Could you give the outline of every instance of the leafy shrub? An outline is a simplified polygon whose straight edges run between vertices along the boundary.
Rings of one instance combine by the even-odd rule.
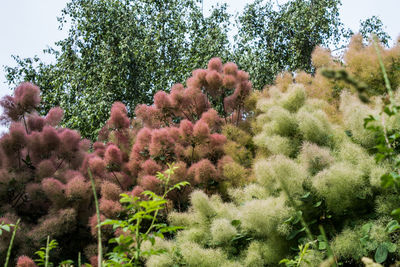
[[[99,205],[102,220],[119,218],[125,214],[118,196],[123,193],[139,198],[143,191],[149,190],[161,195],[164,186],[156,176],[158,172],[164,173],[168,168],[168,163],[175,162],[179,168],[171,178],[172,183],[188,181],[194,186],[168,192],[168,209],[186,210],[190,191],[199,187],[210,193],[221,192],[225,197],[228,186],[247,183],[248,170],[251,166],[254,150],[250,133],[246,133],[240,128],[245,126],[244,120],[251,117],[245,102],[252,90],[248,74],[238,69],[234,63],[223,64],[219,58],[213,58],[206,69],[196,69],[186,83],[187,88],[180,84],[173,85],[170,94],[160,91],[154,97],[154,104],[150,106],[141,105],[136,108],[136,118],[130,120],[126,106],[119,102],[113,103],[109,120],[99,133],[98,141],[92,145],[88,140],[82,139],[78,132],[57,126],[63,116],[63,110],[53,107],[45,117],[38,116],[36,109],[41,101],[39,88],[31,83],[24,83],[16,88],[14,96],[5,96],[0,103],[4,110],[2,121],[9,124],[9,132],[0,137],[1,171],[0,204],[0,222],[14,223],[21,218],[21,230],[16,235],[13,253],[17,255],[30,255],[41,246],[48,236],[58,240],[60,247],[53,256],[56,263],[61,257],[73,258],[83,250],[87,259],[95,255],[92,242],[97,235],[94,207],[90,186],[88,168],[92,172],[97,192],[100,198]],[[102,228],[102,241],[110,239],[114,234],[110,226]],[[0,258],[8,245],[10,236],[5,235],[0,242]]]
[[[179,253],[191,245],[215,253],[213,264],[224,264],[228,259],[241,266],[256,266],[277,265],[282,258],[291,254],[290,248],[310,244],[309,253],[302,256],[316,266],[321,263],[330,265],[332,260],[351,266],[358,266],[363,256],[375,257],[380,262],[391,263],[400,257],[399,248],[396,243],[397,231],[393,221],[385,215],[393,206],[389,201],[396,201],[393,190],[380,188],[380,176],[390,169],[388,164],[375,162],[372,148],[377,144],[376,136],[364,128],[364,118],[371,114],[377,114],[383,106],[378,97],[370,98],[370,104],[362,103],[354,93],[359,93],[342,80],[330,80],[323,75],[323,68],[354,70],[355,63],[340,63],[332,57],[328,51],[319,48],[314,52],[313,61],[316,67],[316,75],[312,77],[302,73],[296,74],[293,79],[288,73],[276,79],[276,84],[266,88],[264,92],[256,94],[259,99],[253,112],[258,116],[252,123],[254,134],[253,142],[256,147],[256,157],[252,171],[255,179],[254,183],[243,187],[227,190],[233,202],[221,202],[218,197],[208,197],[204,193],[194,192],[191,199],[191,207],[187,213],[171,213],[169,217],[170,223],[187,227],[176,235],[171,252],[166,252],[181,264],[190,264],[189,259]],[[223,236],[223,242],[215,242],[215,229],[222,222],[226,225],[219,235]],[[373,80],[366,80],[368,96],[380,93],[373,90]],[[397,119],[389,118],[387,129],[398,129]],[[327,230],[326,240],[319,230],[318,224]],[[159,266],[149,257],[149,266]],[[346,56],[351,57],[354,52],[350,47]],[[384,52],[390,59],[394,54]],[[327,258],[333,252],[335,257]],[[308,266],[304,260],[301,266]]]

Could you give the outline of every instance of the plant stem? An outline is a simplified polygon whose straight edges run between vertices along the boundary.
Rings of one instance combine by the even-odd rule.
[[[48,267],[49,257],[49,249],[50,251],[49,246],[50,238],[51,237],[47,236],[46,246],[45,255],[45,267]]]
[[[297,210],[298,210],[298,208],[294,200],[290,194],[288,189],[286,183],[282,181],[280,181],[281,186],[283,190],[287,196],[291,206]],[[307,235],[311,242],[313,240],[313,236],[308,226],[303,217],[302,212],[300,216],[300,221],[302,225],[305,229]]]
[[[101,228],[100,224],[101,224],[100,214],[99,207],[96,190],[94,181],[90,168],[88,168],[88,172],[90,179],[92,187],[95,203],[96,209],[98,234],[98,266],[100,267],[104,266],[102,264],[102,249],[101,232]]]
[[[14,227],[14,228],[10,242],[7,253],[5,262],[4,267],[7,267],[8,265],[8,264],[10,257],[13,244],[15,236],[19,223],[20,223],[20,219],[19,218]]]
[[[333,267],[336,267],[337,265],[336,257],[335,257],[333,252],[329,244],[327,239],[326,234],[323,227],[320,225],[319,224],[319,228],[324,241],[325,242],[327,246],[327,250],[328,256],[334,259]]]
[[[386,70],[381,56],[380,50],[379,48],[375,37],[374,39],[373,37],[373,42],[378,58],[379,62],[383,75],[385,82],[386,90],[387,88],[388,92],[391,102],[392,105],[394,102],[393,92],[391,88],[390,82],[388,78]]]
[[[139,260],[140,256],[140,245],[141,247],[140,236],[139,230],[140,222],[140,218],[137,219],[136,228],[136,239],[137,245],[135,257],[135,262],[136,264]]]

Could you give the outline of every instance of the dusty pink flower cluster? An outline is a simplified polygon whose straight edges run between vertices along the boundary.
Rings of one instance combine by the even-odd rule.
[[[35,111],[40,103],[40,92],[38,87],[26,82],[16,88],[14,96],[4,97],[0,102],[4,110],[1,120],[10,124],[9,132],[0,137],[0,207],[1,221],[14,223],[21,217],[21,229],[17,234],[13,251],[18,255],[32,255],[33,251],[43,245],[48,235],[57,240],[61,247],[66,246],[66,250],[76,254],[83,250],[88,260],[96,254],[92,244],[97,233],[95,212],[88,170],[92,173],[99,196],[101,219],[116,218],[124,212],[119,200],[121,192],[140,197],[144,189],[162,194],[163,187],[155,175],[168,169],[167,163],[175,162],[178,168],[170,180],[171,185],[181,181],[190,181],[191,187],[169,193],[171,206],[182,210],[187,204],[189,194],[194,187],[205,189],[208,193],[218,191],[218,184],[223,180],[222,169],[226,137],[220,133],[224,124],[243,120],[244,100],[252,90],[247,73],[240,71],[234,63],[222,64],[220,59],[214,58],[209,62],[208,69],[195,70],[192,77],[187,80],[187,88],[180,84],[173,85],[169,94],[162,91],[155,93],[153,106],[139,105],[136,110],[136,118],[130,119],[125,105],[120,102],[113,103],[109,120],[99,133],[98,141],[92,145],[76,131],[57,126],[64,116],[61,108],[53,108],[42,118]],[[112,227],[102,227],[103,238],[108,240],[113,234]],[[28,257],[22,256],[18,261],[18,266],[33,266]],[[0,252],[8,245],[9,240],[7,236],[0,241]],[[222,114],[212,108],[210,102],[224,108]]]

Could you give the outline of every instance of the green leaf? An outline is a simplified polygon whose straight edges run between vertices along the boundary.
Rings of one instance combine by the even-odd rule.
[[[393,243],[389,242],[384,242],[383,244],[385,245],[388,250],[389,253],[394,253],[396,251],[397,247],[397,245]]]
[[[293,239],[300,233],[306,230],[305,229],[304,227],[298,230],[294,230],[288,235],[286,239],[288,240],[292,240]]]
[[[231,223],[233,226],[237,227],[241,225],[241,221],[239,220],[232,220]]]
[[[362,230],[363,235],[368,235],[373,225],[372,223],[368,223],[364,224],[361,228],[361,232]]]
[[[381,176],[381,186],[384,188],[388,188],[393,186],[394,184],[393,176],[389,173],[385,173],[385,174]]]
[[[392,233],[399,229],[400,229],[400,226],[397,220],[393,220],[389,222],[386,227],[386,231],[389,233]],[[400,208],[399,211],[400,213]]]
[[[323,201],[319,201],[312,206],[317,207],[321,206],[322,202]]]
[[[374,258],[377,263],[382,263],[387,259],[388,253],[388,249],[384,244],[380,244],[377,249],[375,253],[375,254]]]
[[[360,242],[363,247],[366,247],[370,242],[369,236],[367,235],[363,236],[361,239],[360,237]]]
[[[399,216],[400,214],[400,208],[398,208],[394,210],[391,212],[391,215],[395,216]]]
[[[302,196],[301,197],[302,199],[306,199],[310,196],[311,192],[308,192]]]
[[[10,232],[10,226],[8,225],[2,225],[1,228],[6,231],[9,232]]]

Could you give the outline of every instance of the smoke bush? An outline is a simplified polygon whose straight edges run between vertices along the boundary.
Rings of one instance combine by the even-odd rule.
[[[284,220],[288,218],[291,211],[291,209],[284,204],[285,201],[281,198],[270,197],[270,198],[259,200],[253,200],[245,203],[240,209],[240,219],[242,223],[243,228],[249,231],[254,232],[255,235],[266,238],[271,236],[276,235],[276,231],[279,224],[283,223]]]
[[[243,159],[246,151],[254,151],[255,157],[249,179],[254,179],[252,183],[241,188],[228,188],[230,203],[222,202],[197,191],[191,196],[191,206],[186,213],[171,213],[169,219],[173,224],[185,226],[173,242],[173,247],[181,252],[185,244],[195,244],[194,250],[207,251],[213,250],[217,254],[223,251],[232,262],[241,266],[277,266],[281,259],[291,253],[289,248],[298,242],[302,243],[307,237],[298,216],[303,217],[316,241],[320,232],[317,226],[322,225],[327,232],[327,238],[338,261],[345,265],[358,264],[362,256],[373,256],[379,244],[391,244],[390,261],[399,258],[399,248],[390,243],[397,239],[397,233],[389,233],[385,227],[390,220],[384,218],[376,220],[378,216],[390,213],[398,204],[392,191],[380,189],[380,176],[390,170],[390,164],[376,163],[373,157],[374,137],[363,126],[365,116],[379,114],[385,99],[370,98],[370,104],[363,104],[357,98],[355,89],[344,81],[327,79],[323,74],[323,68],[348,71],[367,84],[366,91],[368,95],[376,95],[383,85],[377,61],[371,62],[372,46],[363,46],[355,36],[345,56],[351,61],[340,62],[331,56],[328,50],[321,48],[315,49],[312,59],[315,68],[315,76],[301,72],[294,74],[284,73],[277,77],[274,85],[266,87],[263,92],[253,94],[249,99],[258,99],[252,105],[256,119],[250,119],[252,142],[240,140],[236,130],[229,125],[222,128],[228,139],[224,150],[228,156],[219,161],[217,171],[227,178],[226,170],[231,168],[230,173],[234,174],[233,162],[245,166]],[[396,62],[397,45],[383,52],[385,67],[389,70],[395,89],[397,73],[389,61]],[[309,249],[304,257],[315,267],[324,260],[326,250],[318,246]],[[387,129],[399,129],[399,119],[395,116],[387,121]],[[178,261],[186,262],[189,258],[168,252],[170,256],[174,255]],[[211,68],[216,71],[221,66],[214,62]],[[369,61],[374,67],[362,68]],[[243,239],[232,237],[234,231]],[[362,56],[371,57],[362,63]],[[366,235],[364,224],[370,227]],[[204,83],[205,78],[199,79],[197,83]],[[374,85],[380,79],[380,86]],[[360,244],[368,237],[366,244]],[[229,98],[225,103],[232,103]],[[241,144],[240,149],[234,144]],[[396,91],[395,98],[400,97]],[[307,266],[305,261],[301,266]]]
[[[237,230],[236,229],[231,223],[231,222],[226,219],[215,219],[211,225],[210,231],[211,233],[213,242],[217,243],[222,243],[231,241],[233,237],[237,234]]]

